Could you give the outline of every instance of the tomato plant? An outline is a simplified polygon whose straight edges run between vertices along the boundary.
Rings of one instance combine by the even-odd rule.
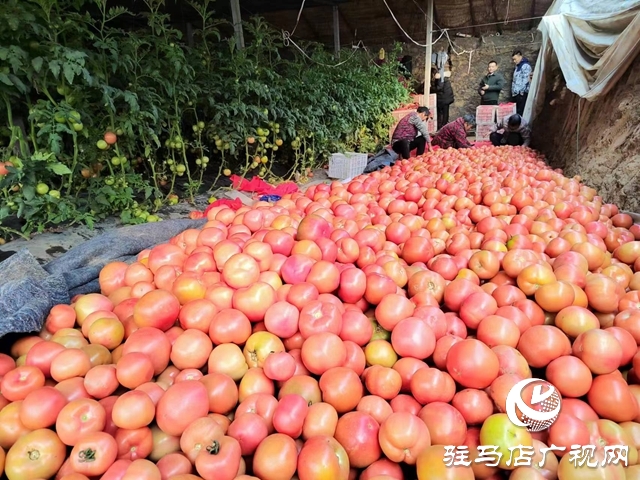
[[[22,222],[24,235],[53,224],[83,222],[88,224],[115,213],[127,224],[161,220],[154,212],[164,204],[174,205],[181,196],[191,199],[204,188],[206,174],[216,186],[228,185],[231,173],[244,177],[256,175],[275,182],[284,171],[287,178],[303,179],[334,151],[374,151],[385,142],[392,119],[388,113],[408,97],[406,88],[396,80],[394,64],[373,65],[365,52],[357,51],[341,69],[331,68],[331,55],[310,45],[306,56],[283,44],[281,35],[257,17],[242,26],[254,40],[241,50],[219,32],[225,22],[215,17],[211,1],[189,3],[198,25],[190,45],[173,25],[161,2],[149,1],[135,13],[122,6],[112,6],[108,0],[71,2],[29,3],[11,0],[0,5],[0,92],[1,118],[7,125],[5,148],[0,149],[0,221],[16,215]],[[133,15],[140,20],[140,27],[123,36]],[[95,5],[99,14],[84,18],[85,5]],[[3,237],[23,233],[6,227],[0,227]]]

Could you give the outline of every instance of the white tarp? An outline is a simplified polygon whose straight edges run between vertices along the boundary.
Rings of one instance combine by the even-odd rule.
[[[568,89],[589,101],[594,101],[599,97],[605,95],[616,83],[624,73],[640,51],[640,0],[555,0],[543,18],[538,28],[542,33],[542,43],[531,84],[528,98],[523,117],[532,122],[544,105],[547,82],[551,80],[549,71],[555,65],[559,64]]]

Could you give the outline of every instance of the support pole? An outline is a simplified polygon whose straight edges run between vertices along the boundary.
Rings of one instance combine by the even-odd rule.
[[[194,35],[193,26],[191,22],[187,22],[186,24],[187,38],[188,44],[190,48],[194,48]]]
[[[242,19],[240,7],[239,0],[230,0],[232,13],[232,17],[236,40],[237,47],[240,49],[244,49],[245,46],[244,41],[242,25]]]
[[[434,4],[434,0],[427,0],[426,36],[425,68],[424,91],[424,98],[425,106],[429,106],[430,86],[430,80],[432,49],[433,12]]]
[[[334,54],[337,61],[340,55],[340,14],[338,5],[333,5],[333,23],[334,45]]]

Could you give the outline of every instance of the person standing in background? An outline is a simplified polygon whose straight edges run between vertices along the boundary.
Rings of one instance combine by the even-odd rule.
[[[501,72],[498,71],[498,66],[496,61],[490,61],[488,64],[488,73],[480,81],[478,92],[481,96],[481,105],[498,105],[501,91],[504,87],[506,82],[504,77]]]
[[[451,83],[446,76],[443,78],[437,68],[432,68],[432,80],[431,84],[432,92],[436,94],[437,100],[437,127],[441,128],[449,123],[449,109],[451,104],[454,103],[454,95]]]
[[[513,51],[512,59],[515,65],[512,84],[512,100],[516,105],[517,115],[523,115],[524,110],[529,91],[532,72],[532,69],[528,59],[523,56],[520,50]]]

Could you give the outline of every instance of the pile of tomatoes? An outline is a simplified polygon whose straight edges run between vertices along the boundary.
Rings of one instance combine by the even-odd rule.
[[[639,479],[640,415],[640,353],[640,228],[590,188],[547,167],[534,151],[518,147],[482,147],[468,150],[440,150],[343,183],[316,185],[271,204],[263,202],[236,211],[224,206],[213,208],[203,229],[185,231],[169,242],[140,253],[135,264],[111,263],[100,274],[101,293],[75,297],[71,305],[54,306],[40,335],[20,339],[0,359],[0,464],[9,480],[55,479],[298,480],[470,480]],[[518,382],[529,377],[549,380],[563,397],[561,414],[549,430],[533,434],[509,421],[504,409],[508,391]],[[567,454],[573,445],[596,445],[595,459],[603,460],[606,445],[629,446],[628,465],[575,466]],[[467,446],[472,464],[448,467],[443,460],[446,446]],[[535,448],[532,466],[510,466],[510,448],[521,445]],[[481,445],[495,445],[503,455],[497,467],[475,462]],[[566,451],[543,452],[551,444]]]

